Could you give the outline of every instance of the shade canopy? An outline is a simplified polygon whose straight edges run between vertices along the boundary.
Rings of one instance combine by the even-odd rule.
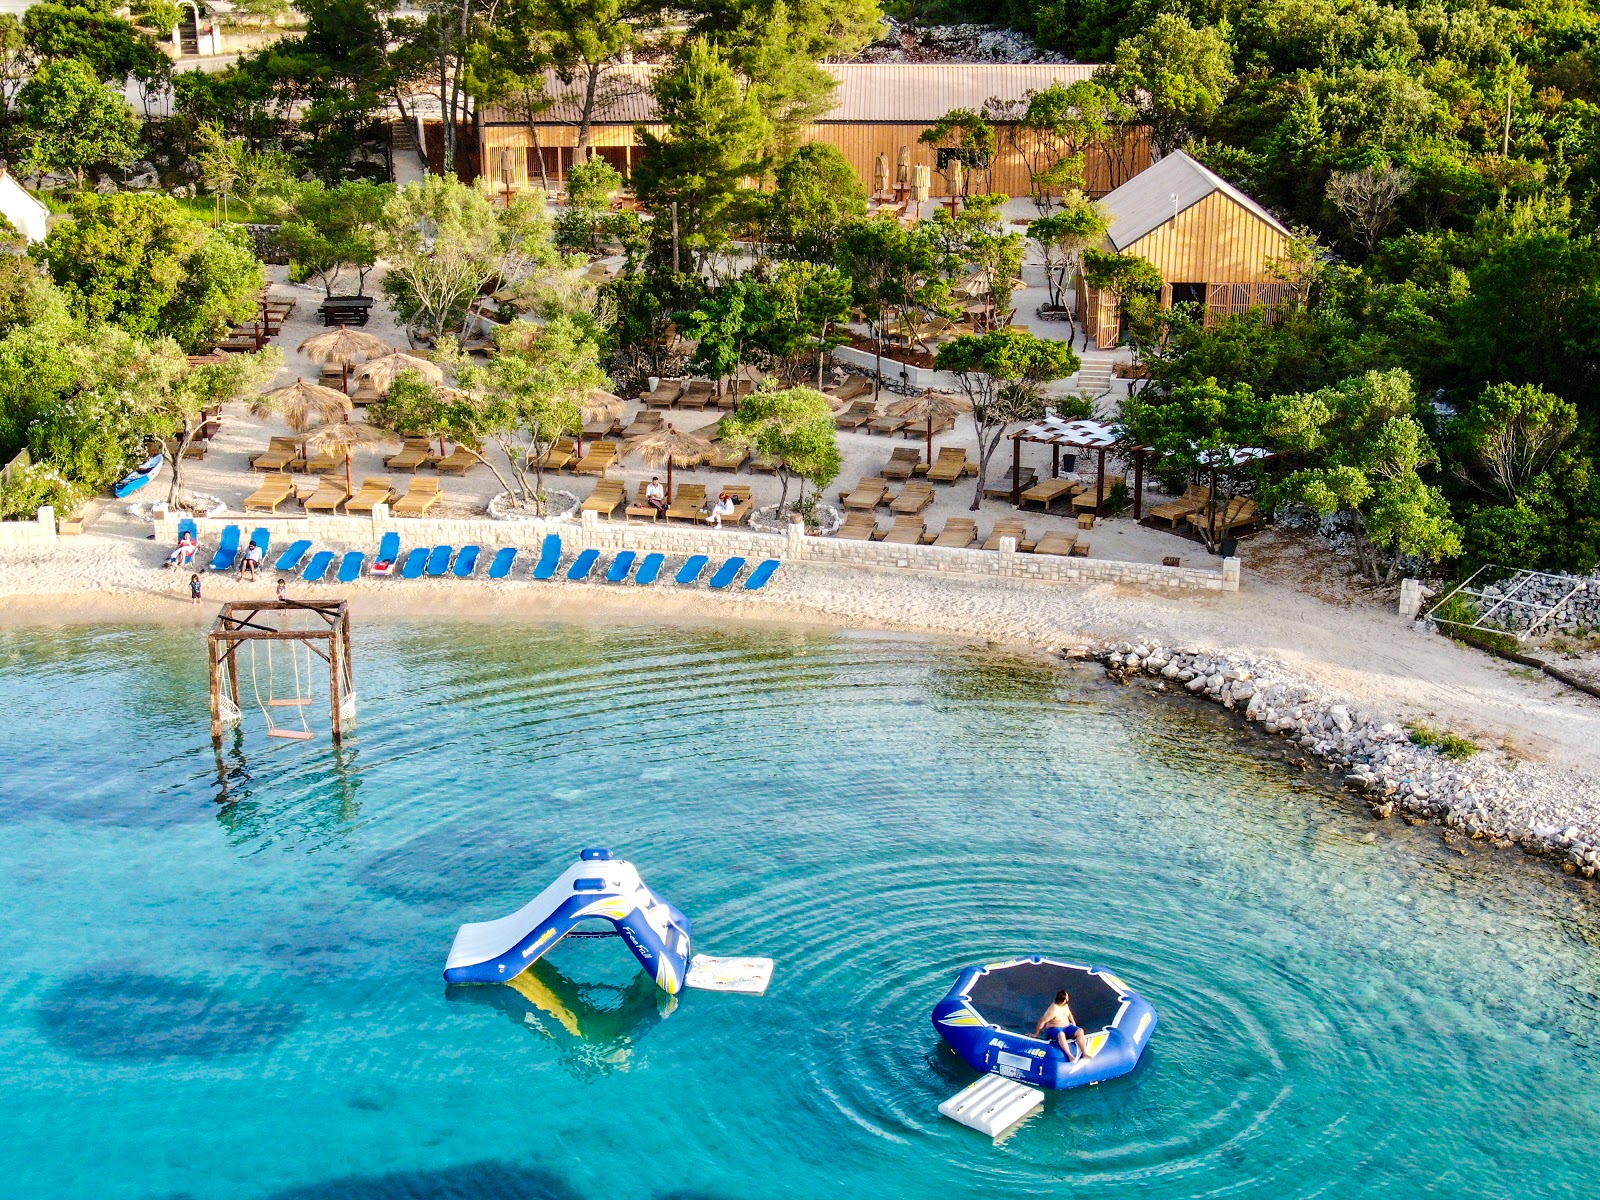
[[[946,392],[929,391],[917,396],[909,397],[892,402],[887,408],[888,414],[895,417],[926,419],[938,423],[972,411],[972,404],[967,398]]]
[[[360,330],[342,326],[313,336],[300,345],[299,350],[314,362],[330,362],[347,365],[394,352],[395,348],[376,336]]]
[[[352,410],[351,399],[346,393],[298,378],[293,384],[270,390],[258,396],[251,404],[251,413],[259,417],[279,412],[291,430],[298,432],[341,419]]]
[[[1106,448],[1116,445],[1120,439],[1119,426],[1090,419],[1067,420],[1055,415],[1048,415],[1013,435],[1014,439],[1067,447],[1094,449]]]
[[[704,464],[716,455],[715,446],[708,440],[695,434],[677,430],[675,426],[669,424],[665,428],[628,441],[626,448],[629,452],[637,452],[646,465],[653,468],[665,466],[690,467]]]
[[[307,431],[304,439],[308,446],[317,450],[342,452],[345,460],[346,490],[353,491],[351,460],[354,450],[399,444],[404,440],[398,434],[362,421],[335,421]]]
[[[436,385],[443,383],[445,377],[442,369],[430,361],[396,350],[371,359],[354,369],[351,375],[358,380],[367,380],[380,390],[386,390],[401,373],[408,370],[417,372],[427,381]]]
[[[601,388],[592,388],[578,404],[584,423],[590,423],[616,420],[625,411],[626,403],[622,398]]]
[[[952,288],[955,295],[971,298],[976,298],[990,295],[994,289],[997,276],[993,269],[985,268],[970,274]],[[1012,292],[1026,287],[1026,281],[1017,277],[1011,277],[1005,281],[1005,287]]]

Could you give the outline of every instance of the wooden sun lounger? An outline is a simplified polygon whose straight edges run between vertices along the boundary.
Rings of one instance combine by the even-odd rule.
[[[411,480],[406,493],[395,500],[392,506],[393,514],[398,517],[420,517],[426,515],[430,508],[442,498],[441,486],[438,479],[424,477]]]
[[[298,444],[293,437],[272,437],[266,450],[252,457],[250,461],[252,468],[262,471],[291,471],[304,464],[300,456]]]
[[[728,492],[736,505],[735,512],[731,515],[723,518],[723,526],[747,524],[755,508],[752,489],[747,485],[728,484],[723,486],[718,490]]]
[[[473,468],[482,464],[479,454],[466,445],[458,444],[450,453],[435,464],[437,470],[441,473],[457,472],[463,476]]]
[[[921,451],[911,448],[898,448],[893,451],[889,462],[881,469],[880,474],[883,478],[904,480],[910,479],[921,462]]]
[[[677,401],[679,408],[701,411],[716,401],[716,388],[713,382],[702,380],[691,380]]]
[[[619,456],[619,445],[611,441],[598,441],[591,444],[585,454],[572,468],[575,473],[603,475],[605,471],[615,464]]]
[[[909,481],[890,505],[892,513],[910,515],[919,513],[933,503],[935,496],[933,487],[924,481]]]
[[[860,540],[865,541],[874,539],[877,534],[877,524],[875,516],[868,512],[851,512],[846,515],[843,523],[834,536],[846,540]]]
[[[627,501],[625,486],[621,481],[603,479],[598,482],[590,496],[581,504],[580,511],[591,511],[600,513],[609,518],[614,516],[617,510],[625,505]]]
[[[1048,555],[1069,556],[1073,553],[1077,543],[1076,534],[1060,531],[1048,531],[1040,538],[1034,548],[1034,553]]]
[[[1009,473],[1003,480],[985,485],[983,492],[985,498],[1009,500],[1013,490],[1012,482]],[[1038,480],[1037,472],[1032,467],[1024,467],[1020,473],[1021,485],[1022,490],[1032,487]]]
[[[782,460],[780,456],[770,456],[758,455],[751,460],[750,467],[751,472],[759,471],[769,473],[774,473],[782,466]]]
[[[1020,496],[1021,504],[1038,503],[1044,511],[1048,511],[1051,504],[1062,497],[1071,497],[1082,490],[1082,485],[1070,479],[1050,479],[1045,480],[1022,492]]]
[[[864,376],[851,374],[846,380],[836,387],[827,388],[823,389],[824,393],[840,401],[852,401],[861,396],[870,394],[874,388],[871,380]]]
[[[625,517],[630,518],[638,517],[654,521],[662,514],[658,509],[646,502],[647,490],[649,485],[648,481],[641,480],[638,484],[634,499],[628,503],[624,511]]]
[[[976,518],[952,517],[947,519],[942,531],[935,537],[931,538],[931,545],[966,549],[978,541]]]
[[[749,457],[748,450],[741,448],[734,448],[723,444],[719,444],[716,455],[708,464],[712,469],[721,471],[736,472],[745,464]]]
[[[338,470],[343,464],[344,460],[343,455],[337,455],[325,449],[307,460],[304,466],[304,471],[309,474],[327,474]]]
[[[406,438],[402,449],[384,459],[385,467],[392,470],[402,470],[414,472],[420,468],[434,463],[437,457],[433,451],[431,442],[425,438]]]
[[[1192,484],[1187,487],[1183,496],[1172,501],[1153,506],[1148,510],[1150,518],[1165,520],[1174,528],[1192,514],[1203,510],[1209,502],[1209,492],[1205,486]]]
[[[1028,538],[1023,521],[1014,519],[997,521],[983,547],[986,550],[999,551],[1001,538],[1009,537],[1015,540],[1017,550],[1024,552],[1034,551],[1036,543]]]
[[[835,416],[836,429],[845,430],[858,430],[877,418],[877,406],[870,400],[856,400],[845,410]]]
[[[886,543],[917,545],[921,544],[925,529],[925,521],[919,516],[899,516],[894,519],[892,528],[880,539]]]
[[[871,510],[884,503],[888,490],[887,482],[880,477],[868,477],[861,480],[853,491],[840,493],[841,502],[845,508]]]
[[[1247,497],[1235,497],[1229,502],[1213,525],[1214,534],[1219,537],[1225,536],[1236,529],[1253,524],[1259,520],[1259,513],[1254,501]],[[1192,514],[1186,518],[1187,522],[1198,530],[1206,528],[1208,516],[1205,510]]]
[[[315,493],[305,499],[303,505],[307,513],[319,512],[331,515],[336,513],[339,506],[350,498],[350,494],[342,479],[332,478],[325,478],[320,483]]]
[[[927,481],[937,483],[952,483],[960,479],[966,472],[968,467],[965,449],[957,447],[945,447],[940,449],[937,458],[930,466],[926,474]]]
[[[287,476],[280,475],[275,477],[269,476],[253,494],[246,498],[243,504],[243,511],[263,511],[274,512],[283,503],[295,495],[295,485]]]
[[[679,398],[683,391],[683,385],[680,381],[668,380],[662,380],[655,391],[645,394],[642,399],[646,406],[653,408],[669,408]]]
[[[665,515],[669,519],[699,520],[703,513],[706,497],[706,486],[701,484],[686,484],[679,487],[676,494]]]
[[[560,437],[542,455],[530,456],[530,465],[537,463],[546,470],[561,471],[569,467],[576,457],[576,439],[571,437]]]
[[[915,437],[925,439],[930,436],[927,420],[916,420],[908,423],[901,428],[900,433],[907,438]],[[954,428],[956,422],[954,417],[948,417],[934,423],[931,435],[935,436],[942,432]]]
[[[884,415],[875,418],[868,423],[866,427],[869,432],[890,435],[903,429],[907,423],[907,418]]]
[[[621,432],[620,436],[625,440],[641,437],[647,434],[657,432],[663,428],[664,420],[663,414],[658,411],[641,411]]]
[[[364,478],[355,496],[351,497],[345,504],[346,514],[359,513],[370,514],[376,505],[392,503],[396,494],[389,479],[381,476]],[[413,481],[417,483],[428,482],[437,488],[437,482],[430,480]]]

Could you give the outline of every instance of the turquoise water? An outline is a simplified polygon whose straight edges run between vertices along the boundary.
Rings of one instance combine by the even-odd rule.
[[[1588,1193],[1600,1117],[1600,920],[1585,887],[1511,853],[1448,850],[1435,830],[1372,824],[1349,800],[1317,790],[1211,711],[1153,701],[1088,674],[965,648],[823,633],[386,624],[357,627],[360,731],[348,744],[268,742],[255,716],[216,758],[207,739],[202,635],[169,629],[0,633],[0,957],[0,1177],[5,1195],[73,1198],[615,1197],[619,1200],[989,1196],[1564,1196]],[[1163,1022],[1139,1071],[1098,1088],[1060,1094],[998,1145],[937,1116],[936,1104],[972,1078],[933,1035],[927,1013],[962,965],[1035,948],[1110,965],[1155,1003]],[[693,919],[700,951],[772,955],[778,971],[766,997],[656,993],[615,941],[564,943],[528,988],[447,990],[438,976],[456,924],[509,912],[592,843],[611,844]]]

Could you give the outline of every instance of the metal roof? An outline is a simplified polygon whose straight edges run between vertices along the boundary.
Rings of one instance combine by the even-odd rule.
[[[820,120],[824,122],[860,122],[884,124],[928,124],[955,108],[982,109],[987,100],[1021,101],[1028,91],[1089,79],[1097,68],[1094,64],[926,63],[822,64],[838,81],[834,105]],[[594,120],[597,125],[655,124],[660,119],[650,87],[656,66],[638,63],[609,67],[602,77]],[[536,116],[535,124],[575,124],[581,117],[582,82],[564,83],[552,72],[547,73],[546,93],[557,99],[553,106]],[[525,124],[512,106],[493,105],[483,113],[484,124]]]
[[[1108,237],[1114,249],[1122,251],[1211,194],[1220,191],[1285,236],[1290,236],[1289,231],[1261,205],[1180,149],[1162,158],[1102,198],[1101,202],[1113,216]]]

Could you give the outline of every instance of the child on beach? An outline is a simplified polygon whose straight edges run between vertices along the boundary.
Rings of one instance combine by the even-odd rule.
[[[193,606],[198,606],[202,597],[202,586],[199,574],[195,573],[191,574],[190,585],[191,600]]]

